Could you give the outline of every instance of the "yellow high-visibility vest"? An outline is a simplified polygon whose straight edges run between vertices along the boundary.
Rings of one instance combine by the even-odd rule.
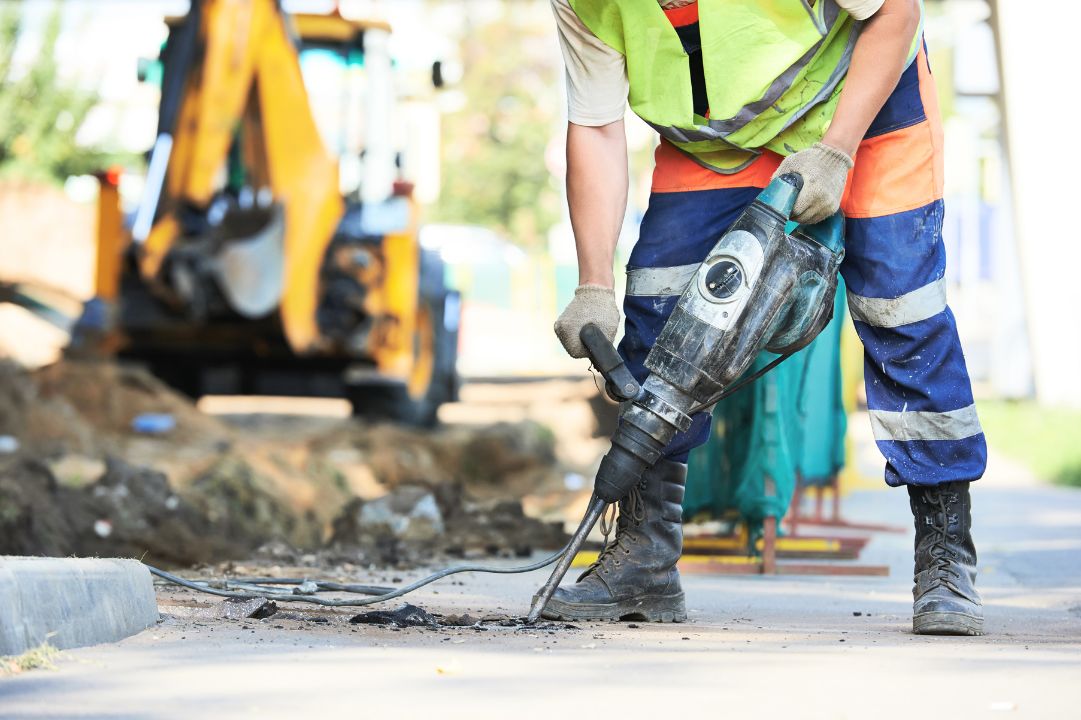
[[[689,58],[674,27],[656,0],[568,0],[573,10],[596,37],[626,57],[630,108],[676,146],[710,169],[729,174],[748,166],[765,148],[785,156],[806,148],[821,140],[835,112],[861,23],[848,16],[833,0],[817,0],[812,6],[805,0],[698,0],[699,25],[709,118],[694,113]],[[922,32],[917,30],[909,57],[914,59]]]

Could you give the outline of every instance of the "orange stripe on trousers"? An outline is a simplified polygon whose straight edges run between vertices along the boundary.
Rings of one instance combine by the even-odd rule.
[[[926,119],[917,124],[862,141],[859,147],[841,206],[847,216],[854,218],[878,217],[919,208],[943,197],[943,136],[934,81],[929,72],[924,51],[922,47],[914,61],[918,64],[921,98]]]

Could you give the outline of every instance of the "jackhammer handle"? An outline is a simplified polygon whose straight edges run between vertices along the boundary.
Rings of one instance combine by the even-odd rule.
[[[801,174],[794,172],[788,172],[778,178],[795,188],[797,192],[802,191],[804,184],[804,180]]]
[[[626,366],[623,359],[601,329],[593,323],[588,323],[580,330],[580,339],[584,346],[592,363],[605,379],[607,391],[614,401],[634,400],[642,389]]]

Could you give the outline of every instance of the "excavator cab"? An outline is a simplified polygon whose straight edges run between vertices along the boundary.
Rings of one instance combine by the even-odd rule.
[[[336,14],[287,16],[274,0],[193,0],[187,16],[167,21],[170,31],[159,62],[162,87],[157,141],[150,153],[145,189],[133,217],[123,228],[117,220],[115,189],[103,186],[99,246],[98,291],[77,327],[73,349],[93,347],[148,364],[152,371],[187,394],[260,394],[346,397],[357,414],[421,424],[433,423],[438,405],[456,397],[458,296],[445,285],[441,258],[423,251],[418,242],[418,211],[400,167],[404,144],[395,117],[398,80],[388,46],[390,27],[384,23],[349,20]]]

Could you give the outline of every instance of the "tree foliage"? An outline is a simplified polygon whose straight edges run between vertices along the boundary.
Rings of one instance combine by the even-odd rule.
[[[529,13],[518,12],[517,3],[503,3],[503,17],[469,30],[462,39],[463,79],[459,89],[468,100],[464,108],[443,118],[443,177],[439,204],[434,210],[434,217],[442,221],[480,225],[506,233],[513,242],[529,250],[544,247],[547,232],[559,218],[560,196],[557,184],[545,164],[545,155],[562,110],[557,67],[552,64],[550,28],[530,21]]]
[[[0,2],[0,176],[39,181],[61,181],[68,176],[93,172],[102,168],[111,158],[98,149],[79,146],[77,135],[89,112],[99,100],[97,94],[79,87],[75,82],[61,77],[56,56],[56,46],[61,32],[61,4],[56,1],[43,27],[37,54],[27,68],[16,68],[14,62],[15,50],[23,28],[22,0],[15,2]]]

